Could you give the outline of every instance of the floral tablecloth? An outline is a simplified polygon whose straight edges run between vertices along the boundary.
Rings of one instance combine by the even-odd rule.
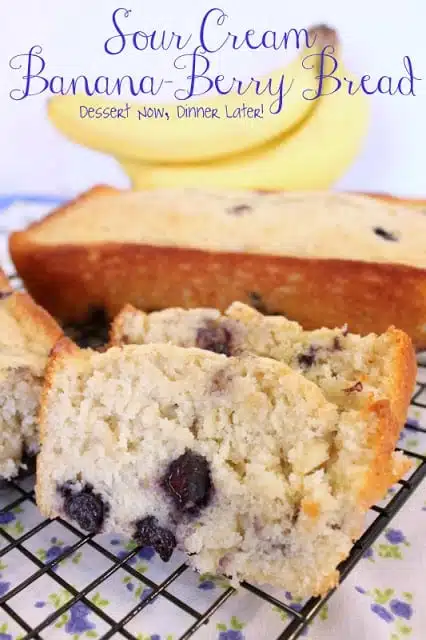
[[[426,640],[426,482],[423,482],[336,592],[302,636],[307,640]],[[8,600],[6,608],[0,608],[0,640],[14,640],[25,637],[25,632],[14,619],[16,614],[33,628],[72,597],[69,587],[79,592],[113,565],[113,558],[126,555],[133,544],[116,536],[96,536],[93,545],[86,543],[55,567],[49,575],[44,574]],[[203,614],[227,586],[226,581],[207,576],[199,576],[187,570],[169,585],[166,590],[127,624],[125,629],[140,640],[178,640],[195,620],[175,604],[177,598]],[[193,636],[194,640],[276,640],[288,623],[287,614],[242,588],[231,596]],[[150,581],[158,585],[185,560],[177,553],[169,564],[163,564],[150,549],[143,549],[128,562],[131,573],[124,566],[87,593],[87,599],[104,612],[109,620],[119,621],[138,603],[147,598],[151,592]],[[77,541],[76,534],[55,520],[25,538],[21,548],[16,548],[0,557],[0,597],[8,593],[46,563],[56,558]],[[10,538],[6,539],[0,534],[0,550],[12,540],[24,536],[43,521],[31,497],[33,479],[29,477],[19,482],[29,496],[11,510],[1,510],[20,496],[17,489],[0,489],[0,527]],[[40,637],[54,640],[61,639],[100,638],[113,628],[106,620],[94,614],[86,604],[78,602],[40,633]],[[13,270],[7,252],[7,232],[13,228],[20,228],[45,213],[55,204],[54,199],[6,197],[0,199],[0,262],[9,273]],[[401,438],[404,447],[426,455],[426,435],[406,429]],[[426,427],[426,409],[411,407],[409,418]],[[270,589],[270,593],[300,609],[302,605],[286,592]],[[419,380],[426,384],[426,360],[419,368]],[[124,639],[120,631],[113,631],[109,637]],[[426,406],[426,390],[418,400]]]

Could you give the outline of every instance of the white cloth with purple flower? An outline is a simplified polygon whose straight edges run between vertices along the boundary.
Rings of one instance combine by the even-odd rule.
[[[303,634],[305,640],[426,640],[426,485],[424,481],[373,545]],[[44,574],[8,600],[9,613],[0,607],[0,640],[17,640],[27,633],[14,618],[16,614],[33,628],[66,603],[78,591],[86,588],[113,565],[114,556],[121,557],[134,547],[129,541],[113,536],[96,536],[94,545],[86,543],[55,567],[50,575]],[[85,602],[77,602],[41,633],[41,637],[51,640],[63,639],[100,638],[112,628],[106,620],[120,621],[136,604],[150,596],[152,583],[160,584],[185,560],[178,552],[167,565],[162,563],[151,549],[143,549],[128,562],[130,569],[122,567],[86,593],[86,598],[106,614],[104,618],[96,615]],[[0,597],[10,592],[46,563],[58,557],[78,540],[77,536],[59,522],[53,521],[26,538],[26,534],[43,521],[30,495],[11,510],[1,510],[21,496],[16,489],[0,490],[0,527],[11,539],[25,538],[21,546],[0,557]],[[144,608],[125,626],[126,630],[140,640],[178,640],[194,623],[194,618],[176,605],[176,598],[202,614],[227,587],[226,581],[185,571],[166,588],[165,592]],[[196,640],[276,640],[289,623],[289,616],[249,591],[242,589],[231,596],[192,637]],[[19,228],[47,212],[54,202],[43,198],[27,199],[9,197],[0,199],[0,261],[9,272],[12,268],[7,252],[7,232],[13,228]],[[404,447],[426,455],[426,435],[406,429],[402,436]],[[411,407],[410,418],[426,427],[426,409]],[[300,610],[302,603],[292,599],[291,594],[275,589],[267,590]],[[32,491],[32,478],[27,478],[19,483],[25,491]],[[419,369],[419,379],[426,384],[426,366]],[[9,543],[0,534],[0,549]],[[108,637],[124,639],[118,631]],[[426,390],[420,399],[426,407]]]

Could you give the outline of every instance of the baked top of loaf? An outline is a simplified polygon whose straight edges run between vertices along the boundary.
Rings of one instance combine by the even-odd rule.
[[[222,314],[216,309],[201,308],[188,310],[173,308],[148,314],[129,305],[115,318],[111,328],[111,342],[116,345],[125,344],[169,343],[185,347],[197,347],[229,355],[236,355],[247,352],[281,361],[301,373],[321,387],[328,400],[343,408],[364,407],[382,399],[389,400],[399,425],[404,424],[416,377],[415,355],[410,338],[403,332],[391,327],[382,335],[371,334],[364,336],[349,333],[347,327],[332,329],[325,328],[305,332],[300,325],[282,316],[266,316],[243,303],[235,302]]]
[[[426,269],[426,216],[412,207],[405,207],[396,200],[375,199],[364,195],[329,192],[278,193],[185,189],[169,189],[134,192],[128,191],[121,192],[105,187],[98,187],[34,224],[26,231],[14,233],[12,237],[12,249],[22,242],[28,242],[45,247],[60,245],[80,245],[89,246],[112,243],[122,243],[185,248],[223,252],[234,252],[306,258],[339,259],[399,264]]]
[[[401,462],[389,446],[389,416],[384,405],[366,413],[355,410],[341,414],[316,385],[278,361],[253,356],[229,357],[199,349],[164,345],[130,345],[100,353],[80,350],[66,341],[60,341],[48,368],[42,401],[41,420],[42,449],[38,459],[36,500],[44,515],[71,518],[87,531],[119,531],[155,548],[166,561],[176,544],[190,554],[189,561],[198,571],[223,573],[238,581],[245,579],[282,586],[301,596],[327,591],[337,580],[336,566],[350,551],[353,536],[358,535],[366,505],[363,498],[370,485],[380,481],[386,468],[385,484],[389,487],[402,471]]]
[[[14,292],[4,273],[0,269],[0,477],[9,478],[17,474],[23,454],[37,451],[39,442],[37,425],[40,393],[43,375],[49,353],[56,341],[63,333],[54,320],[25,293]]]

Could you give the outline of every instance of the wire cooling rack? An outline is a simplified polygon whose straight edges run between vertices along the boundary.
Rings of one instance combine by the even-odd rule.
[[[174,587],[185,574],[193,572],[184,562],[179,562],[165,578],[154,580],[140,572],[133,561],[142,551],[141,547],[131,546],[124,553],[118,554],[99,540],[99,536],[87,535],[75,527],[59,518],[55,521],[73,536],[74,543],[57,549],[53,560],[39,555],[30,543],[33,538],[51,525],[52,521],[39,517],[37,523],[21,534],[17,532],[11,533],[5,528],[0,528],[0,569],[2,560],[14,551],[19,551],[32,567],[29,575],[10,589],[0,599],[0,608],[23,630],[19,640],[44,639],[54,637],[51,630],[61,626],[65,618],[69,621],[70,612],[77,611],[80,603],[86,612],[91,611],[103,624],[104,632],[85,636],[106,640],[110,638],[125,638],[129,640],[138,640],[160,636],[143,636],[130,627],[133,620],[147,607],[159,599],[164,599],[185,614],[186,628],[172,635],[175,640],[187,640],[196,636],[201,629],[234,593],[234,589],[225,585],[218,596],[202,611],[192,604],[194,599],[190,589],[179,595]],[[407,479],[402,479],[395,488],[389,501],[384,506],[374,505],[371,510],[371,523],[353,547],[349,556],[340,566],[340,583],[344,580],[426,476],[426,456],[404,448],[399,448],[414,461],[414,470]],[[297,606],[252,584],[243,583],[241,589],[250,592],[256,599],[268,603],[281,613],[287,624],[278,634],[263,635],[264,640],[295,640],[306,629],[336,589],[330,591],[326,596],[313,598]],[[55,609],[37,623],[30,624],[24,613],[12,604],[44,576],[50,578],[61,591],[68,593],[65,602],[57,601]],[[100,587],[105,584],[119,571],[124,571],[129,585],[136,581],[143,596],[123,614],[113,615],[105,610],[100,599],[91,595]],[[65,560],[89,548],[107,560],[107,568],[80,589],[60,574],[58,568]],[[34,469],[29,468],[26,476],[11,482],[4,489],[2,515],[11,513],[25,504],[36,510],[33,486]],[[105,336],[105,329],[102,325],[102,318],[97,317],[90,326],[67,328],[67,332],[83,346],[100,346]],[[426,410],[426,367],[420,366],[422,374],[412,398],[412,406]],[[406,431],[426,434],[426,428],[415,421],[409,421],[405,426]]]

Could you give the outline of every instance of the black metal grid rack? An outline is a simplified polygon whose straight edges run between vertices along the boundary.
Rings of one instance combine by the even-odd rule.
[[[128,561],[141,550],[137,547],[120,559],[97,542],[92,535],[85,535],[69,523],[59,519],[62,525],[77,537],[77,541],[63,553],[50,562],[44,563],[22,544],[52,522],[46,519],[17,539],[0,528],[5,545],[0,551],[0,559],[16,548],[38,568],[32,575],[10,590],[0,598],[0,609],[6,612],[26,632],[21,640],[46,639],[45,630],[77,602],[82,602],[111,628],[97,639],[106,640],[118,634],[129,640],[137,640],[125,627],[130,621],[161,594],[191,617],[192,623],[178,639],[188,640],[200,629],[234,592],[232,588],[226,588],[204,613],[200,613],[185,602],[168,591],[168,587],[186,571],[191,571],[184,563],[161,583],[155,583],[134,569]],[[342,582],[380,534],[426,476],[426,456],[403,449],[399,449],[416,462],[415,470],[407,480],[401,480],[395,493],[386,506],[373,506],[374,520],[353,547],[350,556],[339,566]],[[149,596],[139,602],[118,622],[88,598],[88,594],[99,586],[120,568],[125,568],[127,572],[152,590]],[[72,598],[36,626],[31,627],[10,605],[10,600],[43,575],[53,578],[58,586],[67,590]],[[53,570],[56,565],[85,545],[89,545],[113,563],[108,569],[79,591]],[[268,602],[288,616],[288,624],[278,638],[268,638],[268,640],[295,640],[313,619],[335,590],[320,598],[311,598],[297,611],[289,604],[278,599],[251,584],[244,583],[241,587],[264,601]],[[20,495],[4,507],[3,511],[8,511],[29,500],[35,504],[34,491],[22,488],[21,482],[10,482],[10,488]],[[419,384],[411,401],[414,406],[426,408],[426,381]],[[426,433],[426,428],[409,422],[405,429]],[[84,343],[90,342],[96,333],[92,327],[83,339]]]

